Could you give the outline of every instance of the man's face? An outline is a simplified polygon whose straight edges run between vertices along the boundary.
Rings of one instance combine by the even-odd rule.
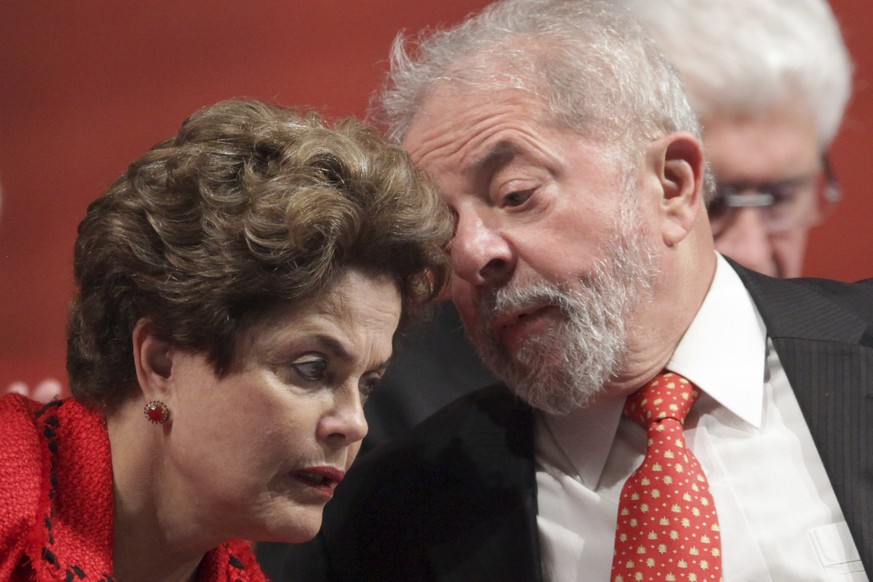
[[[456,232],[450,248],[454,274],[451,291],[468,332],[488,365],[520,395],[536,407],[553,412],[567,412],[589,401],[622,364],[627,351],[629,320],[654,275],[647,236],[650,229],[636,209],[636,200],[623,203],[623,191],[637,187],[633,176],[627,186],[627,172],[617,151],[541,121],[533,97],[520,91],[502,91],[486,97],[445,86],[435,92],[415,117],[403,144],[416,163],[436,179],[442,195],[456,215]]]
[[[822,167],[814,120],[809,116],[798,115],[789,109],[776,111],[771,115],[753,118],[704,119],[704,146],[717,182],[736,194],[734,198],[740,202],[751,202],[762,195],[773,194],[773,204],[768,207],[735,207],[723,213],[713,205],[710,212],[716,249],[752,270],[779,277],[796,277],[801,275],[808,231],[815,222],[818,214]]]

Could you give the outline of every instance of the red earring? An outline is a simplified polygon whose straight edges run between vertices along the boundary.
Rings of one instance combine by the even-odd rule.
[[[163,424],[168,420],[170,412],[168,408],[162,401],[156,400],[152,400],[145,405],[144,413],[149,422],[157,424]]]

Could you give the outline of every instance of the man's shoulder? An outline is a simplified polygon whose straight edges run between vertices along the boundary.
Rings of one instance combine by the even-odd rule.
[[[495,384],[461,397],[392,442],[375,449],[355,462],[330,505],[344,513],[367,515],[362,518],[383,520],[394,511],[403,514],[440,511],[439,506],[453,499],[487,498],[498,490],[527,488],[534,477],[533,464],[533,411],[522,403],[502,384]],[[373,517],[368,507],[381,507],[380,515]]]
[[[326,550],[332,577],[345,580],[349,572],[367,572],[366,579],[398,579],[400,571],[408,579],[419,579],[435,553],[447,543],[454,548],[458,540],[483,539],[494,536],[493,528],[515,532],[511,537],[526,540],[523,530],[518,529],[530,513],[530,499],[535,487],[532,409],[518,400],[504,385],[496,384],[462,396],[394,441],[375,449],[355,462],[325,510],[322,531],[316,546],[323,543]],[[473,543],[467,550],[455,548],[458,552],[475,551]]]
[[[788,281],[807,288],[855,313],[869,321],[873,322],[873,278],[850,283],[827,279],[817,278],[801,278]]]
[[[400,465],[425,470],[429,467],[442,471],[450,464],[463,458],[478,458],[480,454],[507,455],[532,455],[532,409],[513,395],[505,385],[497,383],[461,396],[393,441],[375,449],[357,461],[353,469],[355,473],[373,472],[384,475],[384,470],[393,471]]]
[[[518,421],[532,417],[532,409],[514,395],[506,385],[498,382],[463,395],[436,412],[417,426],[412,428],[406,436],[398,439],[397,444],[402,446],[404,442],[434,442],[436,437],[443,436],[454,439],[470,430],[481,436],[482,431],[501,433],[518,429]]]
[[[873,279],[850,283],[817,278],[777,279],[756,273],[733,264],[743,283],[747,288],[764,320],[771,337],[792,337],[800,339],[809,339],[867,343],[873,333]]]
[[[809,292],[828,300],[837,302],[847,307],[859,307],[873,310],[873,278],[866,279],[853,282],[845,282],[832,279],[809,277],[782,279],[767,276],[745,268],[729,260],[730,264],[738,273],[745,286],[754,292],[774,293],[783,294],[793,289],[797,292]]]

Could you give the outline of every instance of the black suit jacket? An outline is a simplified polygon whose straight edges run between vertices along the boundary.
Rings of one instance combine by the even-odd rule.
[[[483,366],[469,342],[455,307],[449,300],[435,305],[432,317],[423,324],[403,331],[388,369],[377,390],[367,402],[365,409],[369,430],[362,448],[362,453],[392,440],[459,397],[496,380]]]
[[[537,581],[542,579],[536,520],[537,506],[533,442],[533,411],[513,397],[503,385],[493,385],[458,400],[417,427],[407,437],[360,460],[327,507],[321,535],[307,547],[294,549],[286,564],[287,580],[376,580]],[[852,285],[822,280],[775,280],[736,267],[760,311],[797,397],[868,573],[873,573],[873,280]]]

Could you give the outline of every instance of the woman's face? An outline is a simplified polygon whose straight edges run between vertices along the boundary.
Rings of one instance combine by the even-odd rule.
[[[396,284],[386,278],[374,278],[352,269],[329,293],[301,306],[280,308],[240,337],[238,364],[230,374],[219,380],[202,354],[185,353],[174,358],[173,373],[178,383],[172,400],[167,462],[175,465],[169,473],[179,477],[174,494],[188,496],[203,526],[236,538],[298,542],[312,538],[320,528],[323,508],[356,455],[367,429],[362,407],[368,395],[378,384],[392,351],[392,338],[400,319],[400,297]]]

